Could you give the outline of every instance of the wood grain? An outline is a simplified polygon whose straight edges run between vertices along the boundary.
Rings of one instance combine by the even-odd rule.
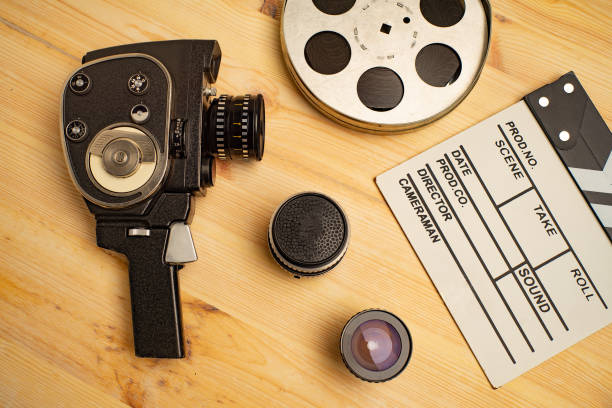
[[[87,407],[91,406],[182,407],[236,406],[241,407],[612,407],[612,326],[602,330],[499,389],[493,390],[373,182],[376,175],[516,102],[524,95],[574,69],[605,119],[612,119],[611,4],[608,0],[494,0],[493,44],[487,65],[474,91],[455,111],[427,128],[399,136],[385,137],[347,130],[324,118],[300,95],[283,64],[279,40],[278,2],[257,0],[153,1],[142,3],[101,0],[24,1],[5,0],[0,3],[0,118],[0,407]],[[62,155],[57,126],[60,91],[66,78],[86,51],[119,44],[179,38],[213,38],[219,40],[224,54],[218,86],[223,93],[263,92],[267,100],[267,146],[263,162],[219,166],[217,184],[205,198],[198,198],[192,229],[200,260],[180,272],[187,351],[185,360],[145,360],[133,356],[126,259],[95,246],[95,221],[69,179]],[[346,258],[338,268],[323,277],[296,281],[274,263],[267,250],[266,227],[274,208],[289,195],[305,190],[327,192],[344,206],[352,223],[352,241]],[[416,345],[412,360],[403,375],[384,385],[360,382],[344,368],[338,350],[338,337],[345,322],[352,314],[369,307],[387,308],[402,317],[410,328]]]

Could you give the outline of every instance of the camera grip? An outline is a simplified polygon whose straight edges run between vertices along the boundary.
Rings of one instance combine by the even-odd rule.
[[[177,273],[179,268],[174,265],[168,265],[163,262],[164,249],[168,230],[153,230],[152,233],[163,232],[165,236],[163,240],[154,243],[164,245],[155,249],[155,256],[147,256],[147,250],[143,256],[130,257],[129,275],[135,352],[138,357],[171,358],[184,358],[182,326],[182,317]],[[153,236],[138,238],[149,240],[154,237]]]
[[[164,263],[164,256],[169,235],[169,230],[165,228],[144,230],[146,234],[130,236],[125,227],[98,226],[98,245],[125,254],[129,261],[129,275],[135,354],[139,357],[162,358],[184,358],[181,307],[177,272],[181,267],[174,265]]]

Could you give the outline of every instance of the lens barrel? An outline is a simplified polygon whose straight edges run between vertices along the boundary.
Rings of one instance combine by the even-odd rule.
[[[240,159],[245,160],[254,159],[258,161],[262,159],[264,151],[265,135],[265,108],[264,99],[261,94],[253,95],[246,94],[237,96],[222,95],[212,101],[207,114],[207,145],[210,152],[220,160],[227,160]]]
[[[390,380],[400,374],[408,364],[412,353],[412,340],[408,328],[395,314],[379,309],[370,309],[361,312],[351,318],[347,323],[342,331],[340,343],[341,355],[346,366],[356,377],[369,382],[382,382]]]
[[[278,207],[271,219],[268,232],[268,243],[273,256],[280,266],[292,273],[295,277],[320,275],[329,271],[340,263],[347,251],[350,235],[348,219],[341,207],[332,199],[324,194],[312,192],[306,192],[292,196]]]

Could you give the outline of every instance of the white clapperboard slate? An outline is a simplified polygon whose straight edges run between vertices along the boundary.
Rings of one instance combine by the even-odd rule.
[[[594,332],[612,323],[612,135],[575,75],[568,73],[555,82],[534,92],[518,103],[377,177],[379,188],[493,386],[499,387]]]

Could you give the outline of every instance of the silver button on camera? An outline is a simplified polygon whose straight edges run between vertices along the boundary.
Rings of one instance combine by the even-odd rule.
[[[207,86],[203,89],[203,95],[206,97],[215,96],[217,95],[217,91],[216,88]]]

